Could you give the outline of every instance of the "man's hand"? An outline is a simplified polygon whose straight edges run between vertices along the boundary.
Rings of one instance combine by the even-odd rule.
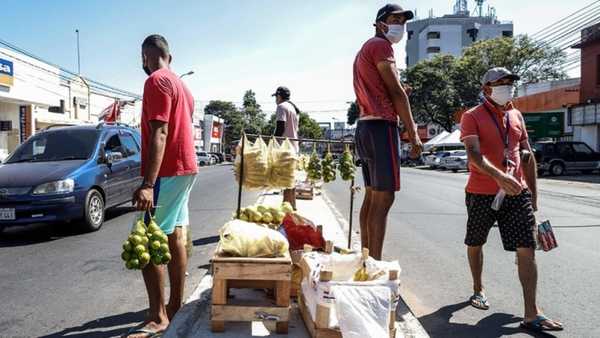
[[[154,206],[154,192],[152,188],[146,187],[141,187],[134,192],[133,199],[133,204],[136,209],[142,211],[146,211],[151,210]]]
[[[509,195],[514,196],[519,194],[522,192],[523,188],[520,183],[516,180],[514,176],[504,173],[502,175],[498,177],[497,182],[500,187]]]
[[[417,136],[416,134],[411,143],[411,149],[409,155],[410,158],[414,160],[419,158],[423,150],[423,145],[418,135]]]

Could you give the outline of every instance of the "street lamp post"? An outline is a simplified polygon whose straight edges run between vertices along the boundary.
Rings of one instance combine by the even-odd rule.
[[[192,75],[195,73],[193,72],[195,71],[191,70],[188,72],[180,75],[180,79],[184,77],[185,76]]]
[[[77,29],[74,31],[76,32],[77,44],[77,53],[78,71],[78,75],[80,75],[80,52],[79,35],[79,30]]]

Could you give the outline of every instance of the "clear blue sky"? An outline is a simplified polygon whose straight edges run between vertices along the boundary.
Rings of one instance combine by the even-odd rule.
[[[270,95],[278,85],[287,85],[292,90],[292,98],[305,110],[344,109],[346,101],[354,99],[352,87],[352,61],[361,44],[373,34],[372,22],[378,8],[389,1],[371,0],[286,1],[282,0],[179,0],[175,1],[157,0],[134,1],[100,0],[2,0],[1,38],[63,67],[76,70],[75,28],[80,29],[82,69],[84,75],[120,88],[141,93],[145,75],[141,68],[140,45],[147,34],[160,33],[168,39],[174,59],[172,67],[178,74],[193,70],[196,74],[185,78],[197,100],[221,99],[240,101],[245,89],[253,89],[265,111],[275,110]],[[514,20],[516,33],[532,33],[591,2],[591,0],[488,0],[489,5],[496,6],[499,20]],[[406,8],[417,9],[419,16],[425,17],[430,7],[436,16],[450,13],[455,0],[407,0],[397,2]],[[395,47],[398,61],[404,60],[404,41]],[[324,113],[314,117],[321,121],[344,115]],[[469,8],[473,7],[474,1],[469,0]]]

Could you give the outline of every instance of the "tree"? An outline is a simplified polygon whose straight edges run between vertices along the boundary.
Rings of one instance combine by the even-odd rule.
[[[420,62],[405,72],[404,76],[407,82],[412,86],[411,101],[411,107],[417,123],[428,123],[432,122],[440,125],[446,130],[451,131],[454,124],[453,113],[461,108],[461,102],[459,94],[453,85],[456,75],[457,66],[456,63],[456,58],[450,55],[439,55],[429,60],[425,60]]]
[[[357,102],[355,101],[356,102],[351,102],[349,107],[347,111],[347,122],[349,126],[354,125],[357,119],[359,118],[360,112]]]
[[[465,107],[469,107],[478,104],[481,85],[481,79],[487,70],[494,67],[504,67],[521,77],[519,84],[535,83],[543,81],[567,78],[562,66],[565,61],[565,53],[558,48],[547,46],[524,35],[520,35],[513,38],[500,38],[479,41],[464,50],[463,55],[458,61],[457,73],[461,76],[454,82]]]
[[[244,95],[243,100],[243,105],[242,112],[244,115],[246,124],[244,129],[246,133],[253,134],[260,134],[263,130],[266,124],[265,115],[256,100],[256,94],[251,90],[247,90]]]
[[[413,67],[402,72],[401,76],[413,89],[410,99],[417,122],[424,123],[435,122],[450,132],[454,124],[455,113],[470,108],[480,103],[481,79],[487,70],[494,67],[504,67],[521,76],[521,81],[517,84],[526,83],[532,83],[546,80],[561,79],[566,76],[560,66],[564,63],[565,55],[560,49],[550,47],[532,40],[526,36],[518,36],[513,38],[501,38],[479,41],[464,50],[463,54],[459,59],[449,55],[439,55],[429,60],[423,60]]]

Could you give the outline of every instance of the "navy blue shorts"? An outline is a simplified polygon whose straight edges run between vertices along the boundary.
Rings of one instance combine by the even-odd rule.
[[[397,123],[383,120],[360,120],[358,122],[355,136],[357,152],[362,164],[362,168],[365,186],[371,188],[376,191],[391,191],[395,192],[400,190],[400,144],[399,131]]]

